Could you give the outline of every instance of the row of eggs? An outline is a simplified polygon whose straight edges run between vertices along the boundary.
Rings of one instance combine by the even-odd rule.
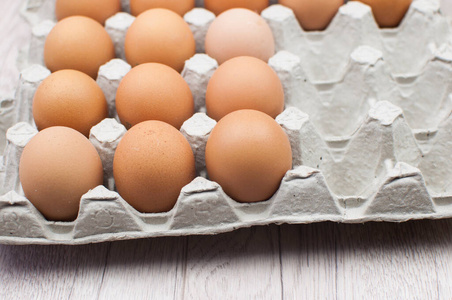
[[[292,9],[304,30],[321,30],[326,28],[336,13],[339,8],[346,0],[278,0],[279,3]],[[92,18],[102,24],[110,17],[121,10],[121,5],[120,0],[98,0],[94,6],[91,0],[81,0],[77,1],[65,0],[57,0],[55,9],[58,20],[74,15],[83,15]],[[372,8],[377,23],[382,27],[395,27],[399,24],[411,3],[413,0],[359,0]],[[173,11],[182,16],[195,7],[195,0],[180,0],[176,1],[158,0],[130,0],[130,11],[132,15],[136,16],[149,9],[156,8],[165,8]],[[218,15],[227,10],[233,8],[246,8],[259,13],[269,5],[269,0],[204,0],[204,7],[216,15]]]
[[[205,159],[207,172],[210,179],[218,183],[231,198],[240,202],[254,202],[267,200],[276,192],[284,175],[292,168],[292,152],[289,139],[283,129],[273,118],[257,110],[244,109],[232,112],[221,119],[215,126],[208,138],[205,150]],[[149,120],[137,124],[127,131],[120,141],[115,151],[113,163],[113,172],[116,188],[121,197],[139,212],[146,213],[156,213],[170,211],[177,201],[182,188],[193,180],[196,175],[194,154],[190,145],[180,131],[167,123],[155,120]],[[26,145],[21,156],[19,166],[19,177],[25,196],[43,215],[46,219],[54,221],[72,221],[77,217],[81,196],[91,189],[103,184],[103,168],[101,160],[95,148],[85,136],[72,128],[61,126],[52,126],[38,132]]]
[[[180,16],[194,6],[193,0],[170,7],[175,2],[161,1],[136,1],[130,0],[131,13],[139,15],[128,30],[125,41],[126,60],[134,67],[122,80],[116,93],[116,109],[121,122],[129,129],[116,150],[113,168],[116,187],[121,196],[140,212],[151,213],[169,211],[174,205],[182,188],[196,176],[193,153],[189,144],[178,129],[193,113],[193,98],[189,87],[180,74],[185,61],[195,54],[195,42],[189,27]],[[91,128],[108,115],[104,94],[92,78],[96,77],[99,66],[114,58],[114,47],[101,22],[119,10],[119,1],[99,1],[94,10],[90,1],[69,1],[57,0],[56,5],[57,18],[61,19],[50,33],[45,43],[44,58],[46,65],[53,73],[38,87],[33,100],[33,117],[40,132],[25,146],[20,162],[19,175],[25,195],[47,219],[67,221],[76,219],[80,198],[84,193],[103,182],[102,164],[95,149],[86,138]],[[259,15],[247,9],[228,9],[236,6],[249,8],[259,12],[268,5],[268,1],[205,1],[205,7],[219,15],[211,25],[206,37],[206,53],[217,60],[220,66],[209,81],[206,93],[207,114],[218,122],[211,134],[206,146],[206,165],[209,178],[219,183],[227,194],[237,201],[246,202],[262,201],[271,197],[278,188],[282,177],[292,166],[292,156],[289,139],[274,119],[284,109],[284,95],[281,83],[276,74],[265,62],[274,54],[274,43],[271,30]],[[293,9],[304,29],[324,29],[343,1],[279,1]],[[98,10],[110,13],[97,21],[78,15],[85,11],[87,15]],[[147,5],[153,5],[166,8],[154,8]]]
[[[181,75],[173,69],[163,64],[157,63],[143,63],[131,69],[124,77],[117,88],[115,100],[116,112],[122,124],[128,129],[141,122],[148,120],[161,120],[180,130],[183,123],[194,114],[194,104],[192,92],[188,84]],[[210,79],[207,85],[205,103],[208,116],[217,121],[229,113],[241,109],[255,109],[263,112],[274,118],[284,110],[284,90],[277,74],[268,64],[256,58],[248,56],[240,56],[231,59],[219,66]],[[106,99],[101,89],[94,79],[80,71],[69,69],[57,71],[48,76],[38,87],[33,97],[32,112],[36,126],[40,130],[53,126],[66,126],[74,129],[89,137],[90,129],[108,116],[108,111]]]

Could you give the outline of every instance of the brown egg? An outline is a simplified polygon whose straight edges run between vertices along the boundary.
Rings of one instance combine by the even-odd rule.
[[[120,142],[115,153],[113,165],[114,177],[118,193],[139,212],[150,213],[170,211],[177,201],[181,189],[195,178],[195,162],[193,153],[190,145],[183,135],[173,127],[161,121],[147,121],[138,124],[130,129],[124,136]]]
[[[179,130],[183,122],[192,116],[194,112],[194,105],[192,93],[188,85],[180,74],[173,69],[163,64],[151,63],[147,63],[135,67],[123,78],[118,87],[116,95],[116,109],[121,122],[128,128],[147,120],[159,120],[170,124]]]
[[[115,58],[115,52],[112,40],[103,27],[97,22],[89,18],[80,16],[72,16],[64,19],[58,22],[49,34],[45,42],[44,51],[44,57],[45,63],[48,69],[53,72],[64,69],[73,69],[78,70],[87,74],[93,78],[96,78],[100,66]]]
[[[138,16],[127,31],[125,39],[125,53],[127,61],[133,66],[144,63],[151,62],[161,63],[169,66],[180,72],[182,71],[186,60],[192,57],[195,53],[195,41],[192,33],[188,25],[181,16],[169,10],[157,8],[146,11]]]
[[[212,118],[218,121],[223,117],[233,111],[244,109],[253,109],[261,111],[269,115],[274,118],[284,110],[284,94],[283,87],[277,75],[271,67],[266,63],[256,58],[247,56],[242,56],[231,59],[222,64],[214,73],[209,82],[206,91],[206,102],[207,114]]]
[[[213,58],[220,64],[234,57],[241,56],[253,56],[267,62],[270,57],[274,55],[275,49],[273,34],[270,28],[263,18],[254,12],[247,9],[239,8],[228,10],[218,16],[211,24],[206,35],[205,42],[206,53]]]
[[[412,0],[359,0],[359,1],[368,5],[372,8],[373,15],[378,25],[383,28],[388,27],[397,27],[400,23],[404,17],[412,2]]]
[[[147,10],[155,8],[165,8],[175,12],[181,16],[183,16],[189,11],[195,7],[195,0],[174,0],[170,1],[166,0],[130,0],[130,9],[132,15],[136,16]]]
[[[212,12],[217,15],[218,15],[225,11],[229,9],[236,8],[245,8],[256,12],[260,14],[262,10],[269,6],[269,0],[210,0],[204,0],[204,5],[206,9]]]
[[[303,29],[307,31],[322,30],[326,29],[338,11],[339,7],[344,4],[344,0],[279,0],[279,3],[292,9],[300,24]]]
[[[255,202],[269,199],[277,190],[284,175],[292,166],[292,153],[288,137],[278,123],[268,115],[254,110],[240,110],[231,113],[221,119],[213,129],[207,142],[205,156],[208,175],[210,179],[220,184],[224,191],[232,198],[240,202]]]
[[[71,128],[63,127],[51,127],[41,131],[31,139],[24,149],[20,160],[19,171],[20,180],[26,197],[48,220],[57,221],[72,221],[77,217],[81,196],[103,182],[103,170],[101,160],[96,150],[86,137]]]
[[[57,20],[60,20],[67,17],[79,15],[88,17],[93,19],[102,24],[104,24],[107,19],[117,13],[121,11],[121,4],[120,0],[96,0],[95,2],[91,0],[56,0],[55,5],[55,12]]]
[[[80,132],[88,138],[90,129],[108,116],[108,110],[105,97],[101,89],[93,79],[87,75],[79,71],[73,70],[62,70],[53,73],[40,84],[35,93],[33,100],[33,116],[38,129],[41,130],[53,126],[64,126],[72,128]]]

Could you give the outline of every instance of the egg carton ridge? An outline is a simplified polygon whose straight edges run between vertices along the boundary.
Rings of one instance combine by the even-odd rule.
[[[304,31],[298,23],[292,10],[281,5],[272,5],[261,13],[263,17],[271,27],[274,34],[277,51],[286,50],[299,56],[304,69],[309,80],[314,83],[323,83],[336,82],[342,78],[346,72],[349,56],[358,46],[369,46],[381,51],[391,73],[396,76],[403,75],[417,75],[431,58],[435,50],[445,43],[450,43],[451,33],[450,26],[446,18],[441,15],[439,2],[435,0],[414,0],[401,24],[396,28],[380,29],[374,19],[370,7],[358,1],[350,1],[342,6],[326,30],[322,31]]]

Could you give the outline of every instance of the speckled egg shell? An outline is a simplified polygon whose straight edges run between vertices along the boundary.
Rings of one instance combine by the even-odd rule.
[[[242,109],[253,109],[261,111],[269,115],[274,118],[284,110],[284,94],[283,87],[278,76],[272,68],[266,63],[256,58],[247,56],[242,56],[231,59],[222,64],[214,73],[208,84],[206,94],[206,102],[207,114],[212,118],[218,121],[230,112]]]
[[[130,9],[132,15],[136,16],[147,10],[157,8],[165,8],[175,12],[181,16],[182,16],[189,11],[194,8],[195,4],[195,0],[174,0],[170,1],[166,0],[130,0]]]
[[[62,70],[53,73],[42,82],[37,89],[34,96],[32,109],[34,119],[38,129],[41,130],[53,126],[64,126],[72,128],[89,137],[90,129],[108,116],[108,110],[106,100],[102,90],[92,78],[81,72],[74,70]]]
[[[130,129],[124,136],[120,142],[115,153],[113,166],[115,183],[119,194],[138,211],[146,213],[153,213],[169,211],[175,204],[183,186],[191,182],[195,177],[195,162],[193,153],[189,143],[181,133],[173,127],[161,121],[147,121],[138,124]]]
[[[77,131],[70,128],[57,126],[48,128],[41,131],[28,142],[21,156],[19,168],[19,177],[26,197],[48,220],[57,221],[72,221],[77,217],[80,200],[83,194],[103,183],[103,170],[101,160],[96,150],[86,137]]]
[[[118,87],[116,95],[116,107],[118,115],[122,123],[128,128],[146,120],[158,120],[166,122],[178,129],[182,126],[183,122],[192,116],[194,112],[194,105],[192,93],[188,85],[180,74],[173,69],[165,65],[156,63],[146,63],[135,67],[123,78]]]
[[[192,33],[188,25],[183,18],[174,12],[167,9],[156,8],[148,10],[138,16],[127,31],[125,39],[125,53],[128,63],[134,66],[144,63],[153,62],[161,63],[169,66],[175,69],[176,71],[181,72],[186,61],[194,55],[196,51],[195,41]]]
[[[95,21],[87,17],[79,16],[72,16],[59,21],[47,36],[44,47],[44,60],[48,69],[53,72],[65,69],[73,69],[78,70],[87,74],[93,78],[96,78],[100,66],[115,58],[115,52],[112,40],[102,25]]]
[[[255,110],[241,110],[230,113],[220,120],[212,131],[206,146],[206,165],[209,179],[217,182],[230,197],[239,202],[255,202],[269,199],[277,190],[284,175],[292,166],[292,153],[288,137],[278,123],[272,118],[266,114]]]

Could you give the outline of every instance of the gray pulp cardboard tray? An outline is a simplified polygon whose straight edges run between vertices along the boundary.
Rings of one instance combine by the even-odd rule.
[[[325,32],[304,32],[299,26],[291,10],[279,5],[274,5],[263,11],[262,15],[271,27],[276,40],[277,52],[268,62],[282,80],[286,97],[286,109],[276,119],[289,136],[293,152],[293,169],[287,172],[277,193],[267,201],[249,204],[238,203],[227,196],[218,184],[206,179],[204,152],[206,142],[215,122],[205,114],[205,91],[209,78],[218,66],[215,60],[202,53],[204,34],[216,16],[202,8],[196,8],[184,16],[197,40],[198,54],[187,61],[182,74],[192,89],[197,113],[183,124],[181,131],[189,141],[195,154],[198,177],[183,188],[175,207],[167,213],[145,214],[137,212],[114,191],[112,164],[115,149],[125,130],[116,117],[114,99],[117,85],[131,67],[122,59],[124,34],[134,18],[127,13],[120,13],[107,20],[106,28],[115,43],[118,58],[101,67],[97,81],[105,93],[110,109],[110,117],[91,129],[90,139],[100,154],[105,170],[104,185],[91,190],[82,197],[78,219],[72,222],[52,222],[45,220],[24,196],[18,177],[19,158],[25,145],[37,132],[32,119],[31,104],[34,92],[41,81],[51,73],[43,65],[42,51],[45,38],[55,23],[52,13],[52,0],[25,2],[23,14],[35,25],[29,47],[23,51],[19,64],[22,71],[15,98],[2,100],[6,109],[0,111],[2,130],[6,130],[7,145],[0,165],[0,244],[79,244],[136,238],[198,234],[214,234],[256,225],[329,221],[349,223],[372,221],[400,222],[415,219],[452,218],[452,49],[450,25],[440,13],[438,3],[433,0],[415,0],[399,28],[380,30],[375,23],[369,7],[358,2],[348,2],[341,9]]]

